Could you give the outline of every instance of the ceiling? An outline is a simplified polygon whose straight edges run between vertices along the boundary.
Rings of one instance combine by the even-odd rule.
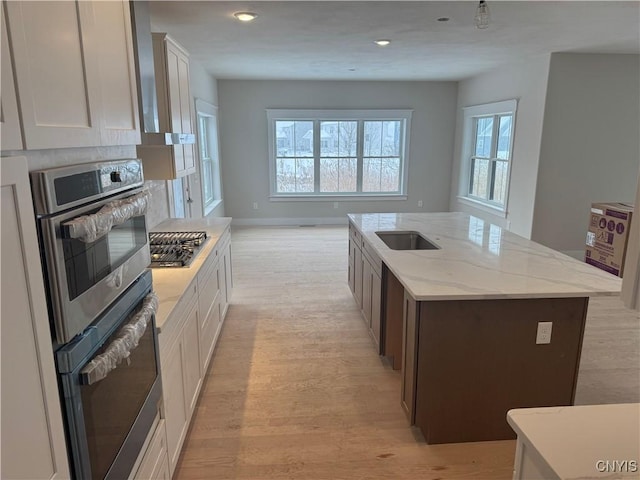
[[[152,29],[169,33],[190,52],[191,57],[215,77],[222,79],[398,80],[460,80],[495,68],[503,64],[553,52],[610,53],[640,53],[640,2],[594,1],[508,1],[487,0],[491,14],[491,25],[485,30],[475,29],[473,22],[477,2],[457,1],[252,1],[151,1]],[[258,18],[249,24],[234,20],[233,13],[246,10],[258,13]],[[388,47],[379,47],[372,42],[383,37],[393,41]],[[438,17],[449,17],[449,22],[438,22]]]

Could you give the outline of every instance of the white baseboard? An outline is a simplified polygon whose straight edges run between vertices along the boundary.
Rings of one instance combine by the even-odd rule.
[[[346,215],[342,217],[326,217],[304,218],[233,218],[232,225],[237,226],[301,226],[324,225],[348,225],[348,219]]]
[[[584,261],[585,255],[585,251],[583,250],[571,250],[569,251],[562,251],[560,252],[564,254],[581,261]]]

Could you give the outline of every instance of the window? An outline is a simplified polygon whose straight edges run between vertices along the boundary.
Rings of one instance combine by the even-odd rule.
[[[200,164],[203,212],[205,216],[210,213],[221,201],[221,191],[220,168],[218,148],[217,108],[197,98],[196,102],[198,135],[198,143]]]
[[[516,100],[464,108],[464,143],[462,164],[466,166],[466,170],[468,174],[466,183],[462,188],[462,196],[468,200],[481,204],[497,211],[506,212],[512,151],[515,114],[517,104]]]
[[[407,110],[268,110],[271,183],[271,197],[296,197],[377,196],[405,196],[407,171],[406,158],[408,150],[408,136],[411,112]]]

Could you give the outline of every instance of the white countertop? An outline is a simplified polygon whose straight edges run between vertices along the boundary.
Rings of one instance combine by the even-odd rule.
[[[516,409],[508,411],[507,420],[518,435],[518,439],[534,450],[542,461],[561,479],[622,478],[640,478],[640,403],[628,404],[558,407]],[[633,471],[624,471],[618,463],[618,472],[604,471],[606,467],[602,462],[626,461],[636,461],[637,468]]]
[[[160,333],[165,322],[170,316],[181,297],[195,279],[199,270],[225,230],[230,224],[232,219],[228,217],[215,217],[199,219],[170,219],[163,222],[154,228],[151,232],[174,231],[206,231],[209,238],[188,267],[176,268],[152,268],[153,288],[159,299],[159,306],[156,315],[156,326]]]
[[[620,295],[621,279],[587,264],[519,236],[488,222],[464,213],[404,213],[348,214],[350,220],[415,300],[446,300],[571,297]],[[394,230],[417,231],[439,246],[440,250],[391,250],[374,232]]]

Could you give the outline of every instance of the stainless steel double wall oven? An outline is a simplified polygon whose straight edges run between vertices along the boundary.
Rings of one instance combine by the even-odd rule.
[[[153,293],[151,272],[147,269],[150,259],[145,213],[150,195],[144,190],[141,161],[132,159],[79,165],[32,172],[31,177],[51,324],[53,342],[72,470],[76,479],[120,479],[128,477],[158,414],[161,390],[155,317],[157,299]]]

